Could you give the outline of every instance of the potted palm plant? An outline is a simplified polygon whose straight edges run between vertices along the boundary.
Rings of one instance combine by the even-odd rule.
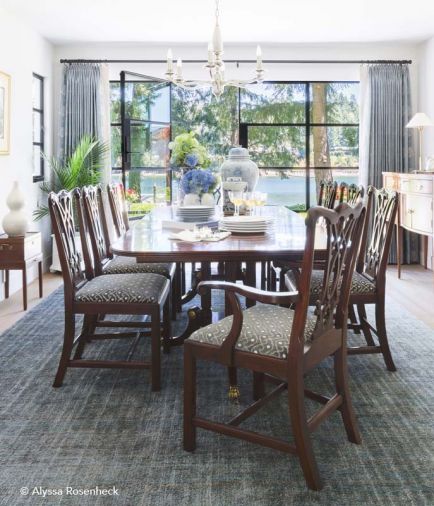
[[[101,173],[109,148],[108,144],[86,135],[82,137],[80,141],[72,154],[64,160],[55,157],[47,158],[46,159],[52,171],[51,179],[40,184],[40,189],[45,198],[43,203],[39,203],[37,209],[34,210],[33,215],[35,221],[40,220],[49,214],[47,199],[49,192],[58,192],[63,189],[70,191],[77,187],[98,184],[101,180]],[[52,259],[51,271],[57,271],[61,269],[55,242],[53,240]],[[77,241],[79,244],[79,238],[77,235]]]

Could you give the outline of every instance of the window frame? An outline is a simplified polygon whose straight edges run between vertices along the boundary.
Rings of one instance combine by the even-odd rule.
[[[325,166],[317,167],[312,164],[310,155],[312,128],[317,127],[353,127],[357,128],[359,142],[360,140],[360,123],[332,123],[328,122],[322,123],[318,123],[311,121],[312,100],[311,85],[315,83],[334,84],[360,84],[360,81],[354,80],[272,80],[268,81],[264,81],[264,84],[297,84],[305,86],[305,122],[271,123],[247,122],[242,122],[241,93],[242,89],[238,88],[238,116],[239,144],[244,147],[248,147],[248,127],[301,127],[305,128],[305,156],[306,164],[302,167],[294,166],[280,167],[258,166],[260,170],[305,170],[306,191],[305,195],[306,209],[307,211],[311,205],[310,198],[310,179],[311,171],[316,170],[359,170],[359,165],[355,166]],[[172,201],[172,172],[170,167],[133,167],[126,170],[144,170],[167,171],[166,179],[170,184],[170,196]],[[172,114],[172,92],[173,84],[168,82],[169,90],[170,109],[169,112],[170,140],[172,140],[173,123]],[[125,181],[125,169],[122,167],[112,167],[112,171],[121,171],[123,181]],[[111,127],[116,126],[121,128],[121,122],[110,123]],[[125,83],[134,82],[153,82],[151,81],[137,81],[125,80]],[[121,80],[110,80],[110,83],[119,83],[120,85]],[[155,123],[150,120],[145,123]],[[360,149],[360,142],[358,146]]]
[[[40,84],[40,108],[35,108],[32,103],[32,125],[33,123],[33,117],[34,113],[38,113],[40,116],[40,122],[39,129],[40,141],[36,142],[34,139],[34,131],[32,128],[32,146],[39,146],[41,155],[40,158],[40,170],[39,174],[33,176],[33,182],[40,182],[44,181],[45,177],[45,160],[43,156],[44,151],[45,147],[45,127],[44,129],[45,121],[45,100],[44,102],[45,81],[44,77],[34,72],[32,74],[32,86],[33,84],[33,79],[39,80]]]

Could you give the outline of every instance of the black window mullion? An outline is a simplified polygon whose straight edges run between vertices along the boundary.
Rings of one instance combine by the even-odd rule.
[[[44,121],[44,113],[45,109],[44,98],[44,78],[36,73],[33,73],[33,79],[37,79],[39,82],[39,92],[40,94],[39,98],[40,108],[32,107],[32,113],[36,113],[40,115],[39,122],[39,142],[34,141],[32,142],[33,146],[38,146],[40,149],[40,173],[33,176],[33,182],[39,182],[44,180],[45,161],[43,155],[45,148]]]

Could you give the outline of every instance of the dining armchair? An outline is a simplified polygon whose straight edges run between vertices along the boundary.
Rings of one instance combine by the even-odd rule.
[[[183,443],[185,451],[194,451],[196,444],[196,429],[200,428],[235,437],[298,456],[308,487],[315,490],[321,489],[322,485],[312,447],[310,434],[336,410],[340,411],[348,439],[357,444],[361,442],[348,386],[346,344],[349,285],[355,262],[365,208],[361,202],[355,208],[342,204],[335,210],[318,207],[310,208],[306,220],[306,242],[298,289],[285,292],[269,292],[232,283],[213,281],[200,283],[200,290],[222,289],[230,301],[233,315],[195,331],[184,343],[184,434]],[[253,371],[253,404],[226,423],[209,420],[198,415],[196,411],[196,360],[216,362],[231,368],[244,368]],[[241,423],[281,392],[287,392],[294,444],[239,427]],[[314,314],[308,314],[311,275],[313,265],[316,224],[320,218],[325,221],[328,235],[324,276],[326,287],[318,295]],[[330,356],[333,355],[336,393],[330,397],[306,389],[304,376]],[[312,417],[307,417],[304,404],[305,396],[323,405]],[[246,296],[260,303],[243,311],[238,296]],[[265,394],[265,380],[278,385]],[[286,305],[294,305],[294,309],[289,309]]]
[[[76,241],[73,199],[77,198],[78,189],[72,194],[64,190],[59,193],[50,193],[48,201],[52,225],[59,254],[64,284],[65,326],[62,352],[53,386],[61,387],[68,368],[96,368],[151,369],[151,383],[153,391],[160,390],[160,378],[161,312],[165,321],[164,330],[166,335],[170,330],[167,306],[169,301],[170,283],[166,277],[155,273],[130,273],[95,276],[94,270],[87,268],[85,273],[82,268],[82,256]],[[127,357],[121,360],[91,359],[82,357],[86,346],[91,342],[101,340],[135,338],[128,352]],[[133,354],[140,338],[151,337],[151,360],[132,360]],[[100,314],[108,315],[137,316],[147,316],[151,321],[136,321],[126,320],[121,323],[97,319]],[[137,331],[101,333],[96,331],[100,328],[112,329],[121,326]],[[82,332],[75,338],[75,326],[77,314],[83,316]],[[81,248],[86,249],[86,238]]]
[[[396,192],[376,188],[369,186],[367,194],[368,199],[365,224],[363,229],[359,253],[351,284],[349,302],[349,315],[351,322],[348,327],[358,333],[363,332],[366,342],[366,346],[350,346],[347,354],[382,354],[388,371],[395,371],[396,367],[393,360],[388,340],[385,317],[385,288],[387,263],[392,239],[393,227],[395,222],[398,205],[398,196]],[[311,304],[315,303],[317,295],[322,289],[323,275],[320,269],[313,271],[311,286]],[[367,319],[366,306],[369,304],[375,305],[375,327]],[[286,277],[289,284],[293,285],[292,274],[288,273]],[[378,337],[378,344],[375,343],[372,333]],[[357,307],[357,319],[354,307]]]

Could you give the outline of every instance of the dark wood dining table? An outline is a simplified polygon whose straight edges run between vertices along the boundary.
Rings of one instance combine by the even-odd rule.
[[[145,218],[134,223],[128,232],[112,244],[111,248],[114,255],[134,257],[140,262],[153,262],[200,263],[201,280],[211,279],[211,262],[225,262],[225,280],[236,281],[236,266],[243,262],[247,263],[247,272],[254,273],[246,278],[247,284],[255,285],[255,266],[257,262],[287,261],[298,262],[303,256],[306,238],[306,231],[303,217],[283,206],[266,206],[260,209],[261,215],[272,217],[274,224],[265,234],[253,235],[232,235],[218,242],[186,242],[170,239],[175,230],[162,227],[163,221],[176,220],[176,209],[170,206],[156,208]],[[188,310],[189,324],[180,336],[173,336],[171,341],[173,345],[182,344],[183,340],[190,335],[193,330],[213,320],[211,308],[211,293],[201,294],[201,308],[193,307]],[[318,226],[315,247],[320,257],[326,243],[326,233],[324,227]],[[221,216],[218,207],[213,220],[218,221]]]

